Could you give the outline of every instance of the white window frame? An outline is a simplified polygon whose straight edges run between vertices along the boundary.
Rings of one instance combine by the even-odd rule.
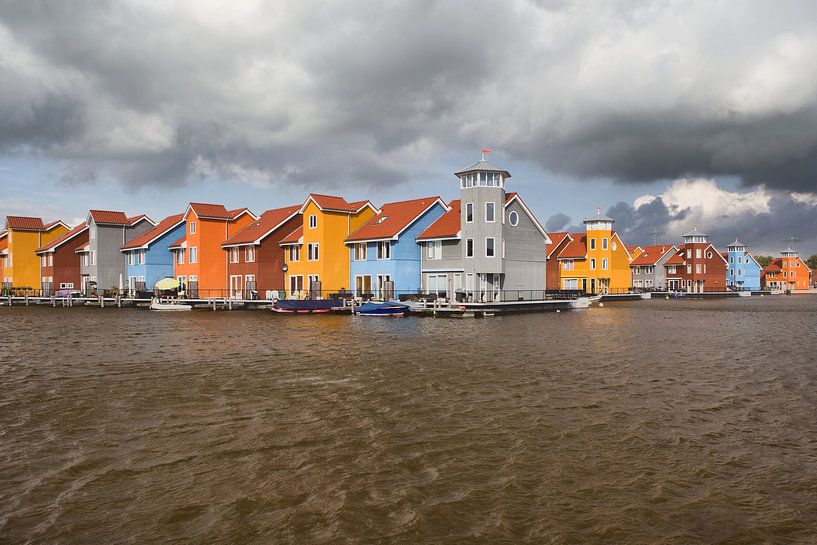
[[[353,261],[367,261],[367,243],[362,242],[360,243],[355,243],[353,246]]]
[[[301,247],[298,245],[292,245],[289,247],[288,258],[288,262],[300,262],[300,255]]]
[[[426,260],[438,260],[443,258],[441,256],[442,252],[442,241],[430,241],[426,243]]]
[[[594,238],[590,238],[590,250],[596,250],[596,239]]]
[[[231,247],[229,250],[229,262],[232,263],[239,263],[240,259],[240,249],[237,247]]]
[[[320,255],[319,247],[319,243],[308,243],[308,252],[307,261],[319,261]]]
[[[465,258],[470,259],[474,258],[474,239],[472,238],[466,238],[465,241]],[[469,253],[469,242],[470,244],[470,256]]]
[[[176,249],[178,250],[173,250],[176,255],[176,257],[175,264],[180,265],[186,264],[185,263],[185,255],[186,253],[185,249]]]
[[[608,270],[608,266],[609,262],[608,263],[608,258],[602,258],[602,270]]]
[[[485,237],[485,258],[492,258],[496,257],[496,244],[495,237]],[[491,253],[489,256],[489,240],[491,244]]]
[[[519,221],[519,216],[518,212],[514,211],[511,211],[508,216],[510,225],[513,226],[517,226]]]
[[[192,234],[196,234],[196,230],[197,226],[195,221],[190,221],[189,224],[189,233]]]
[[[256,249],[254,245],[248,245],[245,250],[245,262],[250,263],[254,263],[256,260]]]
[[[198,263],[198,258],[197,247],[194,246],[189,248],[189,252],[188,261],[191,265],[192,264]]]
[[[494,202],[485,202],[485,223],[496,223],[496,207]],[[491,212],[492,219],[488,219],[489,217],[489,208]]]
[[[596,260],[595,258],[591,258],[590,261],[590,270],[596,270]]]
[[[378,241],[377,246],[377,260],[390,260],[390,252],[391,248],[390,241]]]
[[[308,225],[309,229],[316,229],[317,227],[317,215],[315,214],[310,214],[308,218]]]
[[[141,249],[137,251],[137,262],[140,266],[145,264],[145,249]]]
[[[608,238],[602,238],[602,249],[604,250],[608,250],[609,245],[609,241]]]
[[[473,223],[474,221],[474,208],[473,203],[466,203],[465,208],[465,219],[466,223]]]

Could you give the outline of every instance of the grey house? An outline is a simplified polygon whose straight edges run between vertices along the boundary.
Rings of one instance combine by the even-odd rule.
[[[460,199],[449,203],[449,210],[418,236],[416,241],[423,247],[421,266],[421,289],[427,293],[435,293],[440,297],[477,302],[543,299],[546,286],[547,245],[551,242],[544,229],[517,193],[505,193],[505,185],[511,173],[486,161],[483,159],[455,174],[460,182]]]
[[[135,237],[154,227],[156,223],[145,214],[129,218],[123,212],[115,211],[91,210],[86,221],[89,228],[89,243],[76,251],[80,254],[81,291],[86,294],[94,289],[103,290],[114,288],[127,281],[126,255],[120,251],[121,247]]]
[[[657,245],[645,247],[642,253],[632,261],[630,265],[632,276],[632,287],[636,290],[652,291],[653,290],[662,291],[667,289],[665,263],[674,255],[678,252],[678,248],[672,245]]]

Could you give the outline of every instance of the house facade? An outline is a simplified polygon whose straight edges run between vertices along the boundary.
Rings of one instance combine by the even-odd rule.
[[[762,285],[769,289],[777,289],[787,291],[802,291],[809,290],[813,281],[812,276],[812,271],[801,257],[797,251],[790,247],[782,252],[781,257],[776,258],[770,265],[762,270]]]
[[[448,210],[439,196],[383,204],[379,212],[346,238],[350,263],[350,274],[349,283],[356,296],[365,298],[392,299],[402,294],[418,293],[421,288],[421,247],[415,241],[420,234]]]
[[[152,293],[154,284],[164,278],[174,277],[174,257],[170,249],[171,244],[185,233],[185,223],[182,214],[175,214],[165,218],[152,228],[137,236],[122,246],[121,251],[125,255],[127,284],[128,290],[132,293],[148,291]]]
[[[28,288],[34,290],[39,290],[42,282],[41,265],[40,257],[36,253],[37,249],[70,231],[68,225],[59,220],[46,224],[38,217],[7,216],[4,241],[6,245],[3,268],[3,287],[8,288]]]
[[[258,218],[247,208],[228,210],[221,204],[190,203],[183,216],[186,228],[182,237],[171,243],[169,248],[174,254],[174,276],[178,279],[187,295],[192,298],[224,297],[228,291],[227,255],[222,248],[222,243]]]
[[[667,282],[667,288],[671,291],[680,291],[696,293],[723,291],[727,289],[726,283],[727,263],[726,259],[708,240],[708,235],[695,230],[684,235],[684,244],[679,247],[678,252],[665,263]]]
[[[417,241],[422,247],[421,273],[421,291],[442,297],[475,302],[487,302],[503,300],[530,300],[543,298],[547,287],[547,245],[553,243],[542,226],[518,194],[505,192],[506,182],[511,176],[509,172],[483,159],[456,173],[460,187],[460,199],[449,203],[449,209],[418,236]]]
[[[670,245],[655,245],[642,248],[638,248],[638,254],[633,260],[630,266],[632,273],[632,287],[637,291],[663,291],[667,289],[666,274],[666,270],[665,265],[668,260],[677,253],[678,249],[674,246]]]
[[[38,248],[36,252],[41,262],[41,293],[45,296],[54,295],[60,291],[79,291],[81,284],[80,257],[75,250],[88,244],[89,238],[89,230],[86,222],[82,223],[44,246]]]
[[[283,238],[280,244],[286,251],[285,257],[286,273],[286,289],[288,297],[297,297],[328,298],[330,294],[342,291],[351,291],[349,251],[345,244],[346,238],[379,212],[369,201],[347,202],[343,197],[314,194],[310,194],[300,209],[302,219],[301,224],[291,233]]]
[[[598,294],[603,293],[627,293],[631,286],[631,274],[630,265],[633,259],[627,247],[613,228],[614,219],[603,215],[599,209],[597,215],[584,220],[585,232],[569,234],[570,242],[559,251],[552,254],[559,263],[559,290],[576,290],[586,293]]]
[[[266,211],[255,221],[250,223],[225,241],[222,246],[228,257],[227,269],[229,294],[231,298],[252,299],[256,298],[269,299],[277,297],[285,290],[285,249],[279,245],[284,237],[289,234],[303,222],[300,213],[301,204]]]
[[[80,257],[81,290],[85,295],[95,290],[106,290],[125,286],[127,275],[126,259],[120,248],[134,238],[153,228],[156,224],[147,215],[129,217],[122,211],[91,210],[86,219],[89,242],[76,250]]]
[[[546,267],[547,273],[547,282],[548,290],[553,291],[561,291],[561,285],[560,263],[557,257],[573,240],[569,232],[552,232],[548,234],[552,241],[548,246],[547,251],[547,263]]]
[[[729,288],[744,291],[760,290],[761,286],[761,274],[762,268],[752,255],[749,252],[745,244],[744,244],[737,239],[727,247],[726,257],[728,264],[726,283]]]

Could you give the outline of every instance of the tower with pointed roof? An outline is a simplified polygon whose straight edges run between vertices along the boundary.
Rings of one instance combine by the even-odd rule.
[[[736,238],[735,241],[728,245],[726,256],[728,263],[726,280],[728,288],[743,291],[750,291],[759,290],[761,285],[761,272],[762,268],[759,264],[749,252],[746,244]]]
[[[502,289],[502,277],[504,270],[502,255],[503,240],[504,206],[506,198],[505,184],[511,176],[509,172],[487,161],[483,152],[482,159],[455,173],[460,182],[461,208],[460,225],[463,243],[465,273],[474,275],[475,280],[496,290]]]
[[[484,152],[480,160],[455,173],[460,185],[460,199],[448,202],[448,210],[415,239],[423,246],[421,289],[427,293],[436,293],[439,297],[476,302],[490,302],[502,300],[542,299],[547,286],[547,246],[551,241],[541,224],[516,192],[506,192],[506,183],[511,176],[508,171],[485,160]]]

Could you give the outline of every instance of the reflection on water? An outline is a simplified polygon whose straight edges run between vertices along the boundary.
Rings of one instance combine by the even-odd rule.
[[[179,315],[124,309],[0,308],[0,543],[814,543],[817,539],[817,345],[814,341],[817,297],[780,297],[766,299],[619,303],[588,311],[468,320],[354,318],[339,316],[281,316],[266,312],[197,312]]]

